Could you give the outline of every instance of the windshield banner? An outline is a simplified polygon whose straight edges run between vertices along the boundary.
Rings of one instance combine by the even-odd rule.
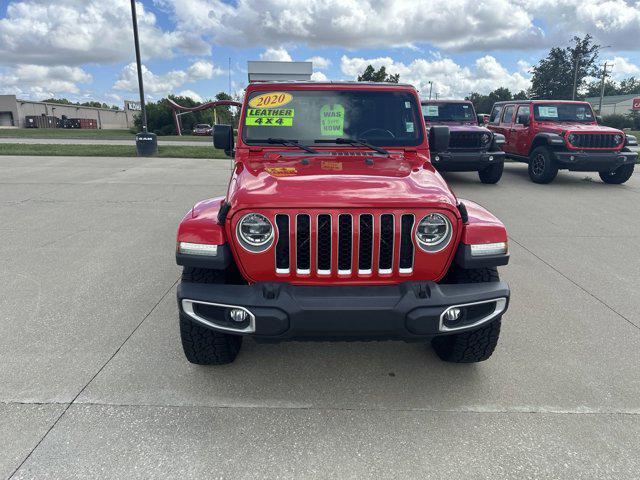
[[[251,108],[247,110],[245,125],[250,126],[293,126],[294,109],[267,109]]]
[[[320,129],[321,127],[321,136],[327,136],[340,137],[344,135],[344,107],[339,104],[332,104],[334,105],[324,104],[320,110],[321,122]]]

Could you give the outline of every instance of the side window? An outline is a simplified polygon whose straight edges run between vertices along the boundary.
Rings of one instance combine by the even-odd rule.
[[[505,108],[502,120],[502,123],[507,123],[509,124],[513,122],[514,112],[515,109],[514,106],[509,106]]]
[[[494,106],[490,116],[489,122],[493,124],[498,124],[500,116],[501,106]]]
[[[518,108],[516,118],[516,123],[522,125],[528,125],[529,123],[530,111],[530,107],[527,105],[523,105]]]

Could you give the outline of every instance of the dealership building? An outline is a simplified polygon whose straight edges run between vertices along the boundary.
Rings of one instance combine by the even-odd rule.
[[[631,94],[627,95],[620,95],[604,96],[602,100],[602,111],[598,114],[604,116],[615,114],[621,114],[626,115],[631,113],[634,111],[640,111],[640,94]],[[592,105],[593,109],[597,112],[600,104],[600,97],[590,97],[585,99],[588,102]]]
[[[0,95],[0,127],[8,128],[13,127],[26,128],[26,117],[40,116],[91,119],[96,121],[98,129],[128,129],[134,125],[134,115],[138,114],[139,106],[138,102],[125,101],[124,109],[120,110],[41,102],[17,99],[15,95]]]

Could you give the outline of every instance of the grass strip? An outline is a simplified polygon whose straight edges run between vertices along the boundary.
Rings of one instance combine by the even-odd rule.
[[[137,157],[135,145],[82,145],[64,144],[64,145],[0,143],[0,155],[37,156],[78,156],[93,157],[97,156],[106,157]],[[223,151],[215,149],[211,146],[201,146],[159,145],[156,157],[169,158],[210,158],[221,159],[228,158]]]

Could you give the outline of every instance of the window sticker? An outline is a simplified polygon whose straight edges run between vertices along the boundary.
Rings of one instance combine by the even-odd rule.
[[[413,133],[414,131],[414,123],[412,122],[405,122],[405,131],[408,133]]]
[[[281,107],[289,103],[293,98],[292,94],[284,92],[271,92],[262,94],[252,98],[249,102],[249,107],[254,108],[274,108]]]
[[[554,118],[558,118],[558,111],[557,106],[539,106],[538,109],[540,117]]]
[[[405,107],[406,109],[410,109],[411,107],[411,102],[407,101],[405,101]]]
[[[269,109],[249,108],[247,112],[245,123],[248,126],[286,126],[290,127],[293,126],[294,113],[294,109]]]
[[[464,104],[466,105],[462,105],[463,110],[464,109],[468,109],[469,107],[469,105],[468,105]]]
[[[327,104],[320,109],[321,124],[320,122],[321,135],[324,136],[340,137],[344,135],[344,107],[340,104],[335,104],[331,105]]]
[[[439,109],[437,105],[427,105],[426,108],[425,112],[425,116],[433,117],[437,117],[439,114]]]

